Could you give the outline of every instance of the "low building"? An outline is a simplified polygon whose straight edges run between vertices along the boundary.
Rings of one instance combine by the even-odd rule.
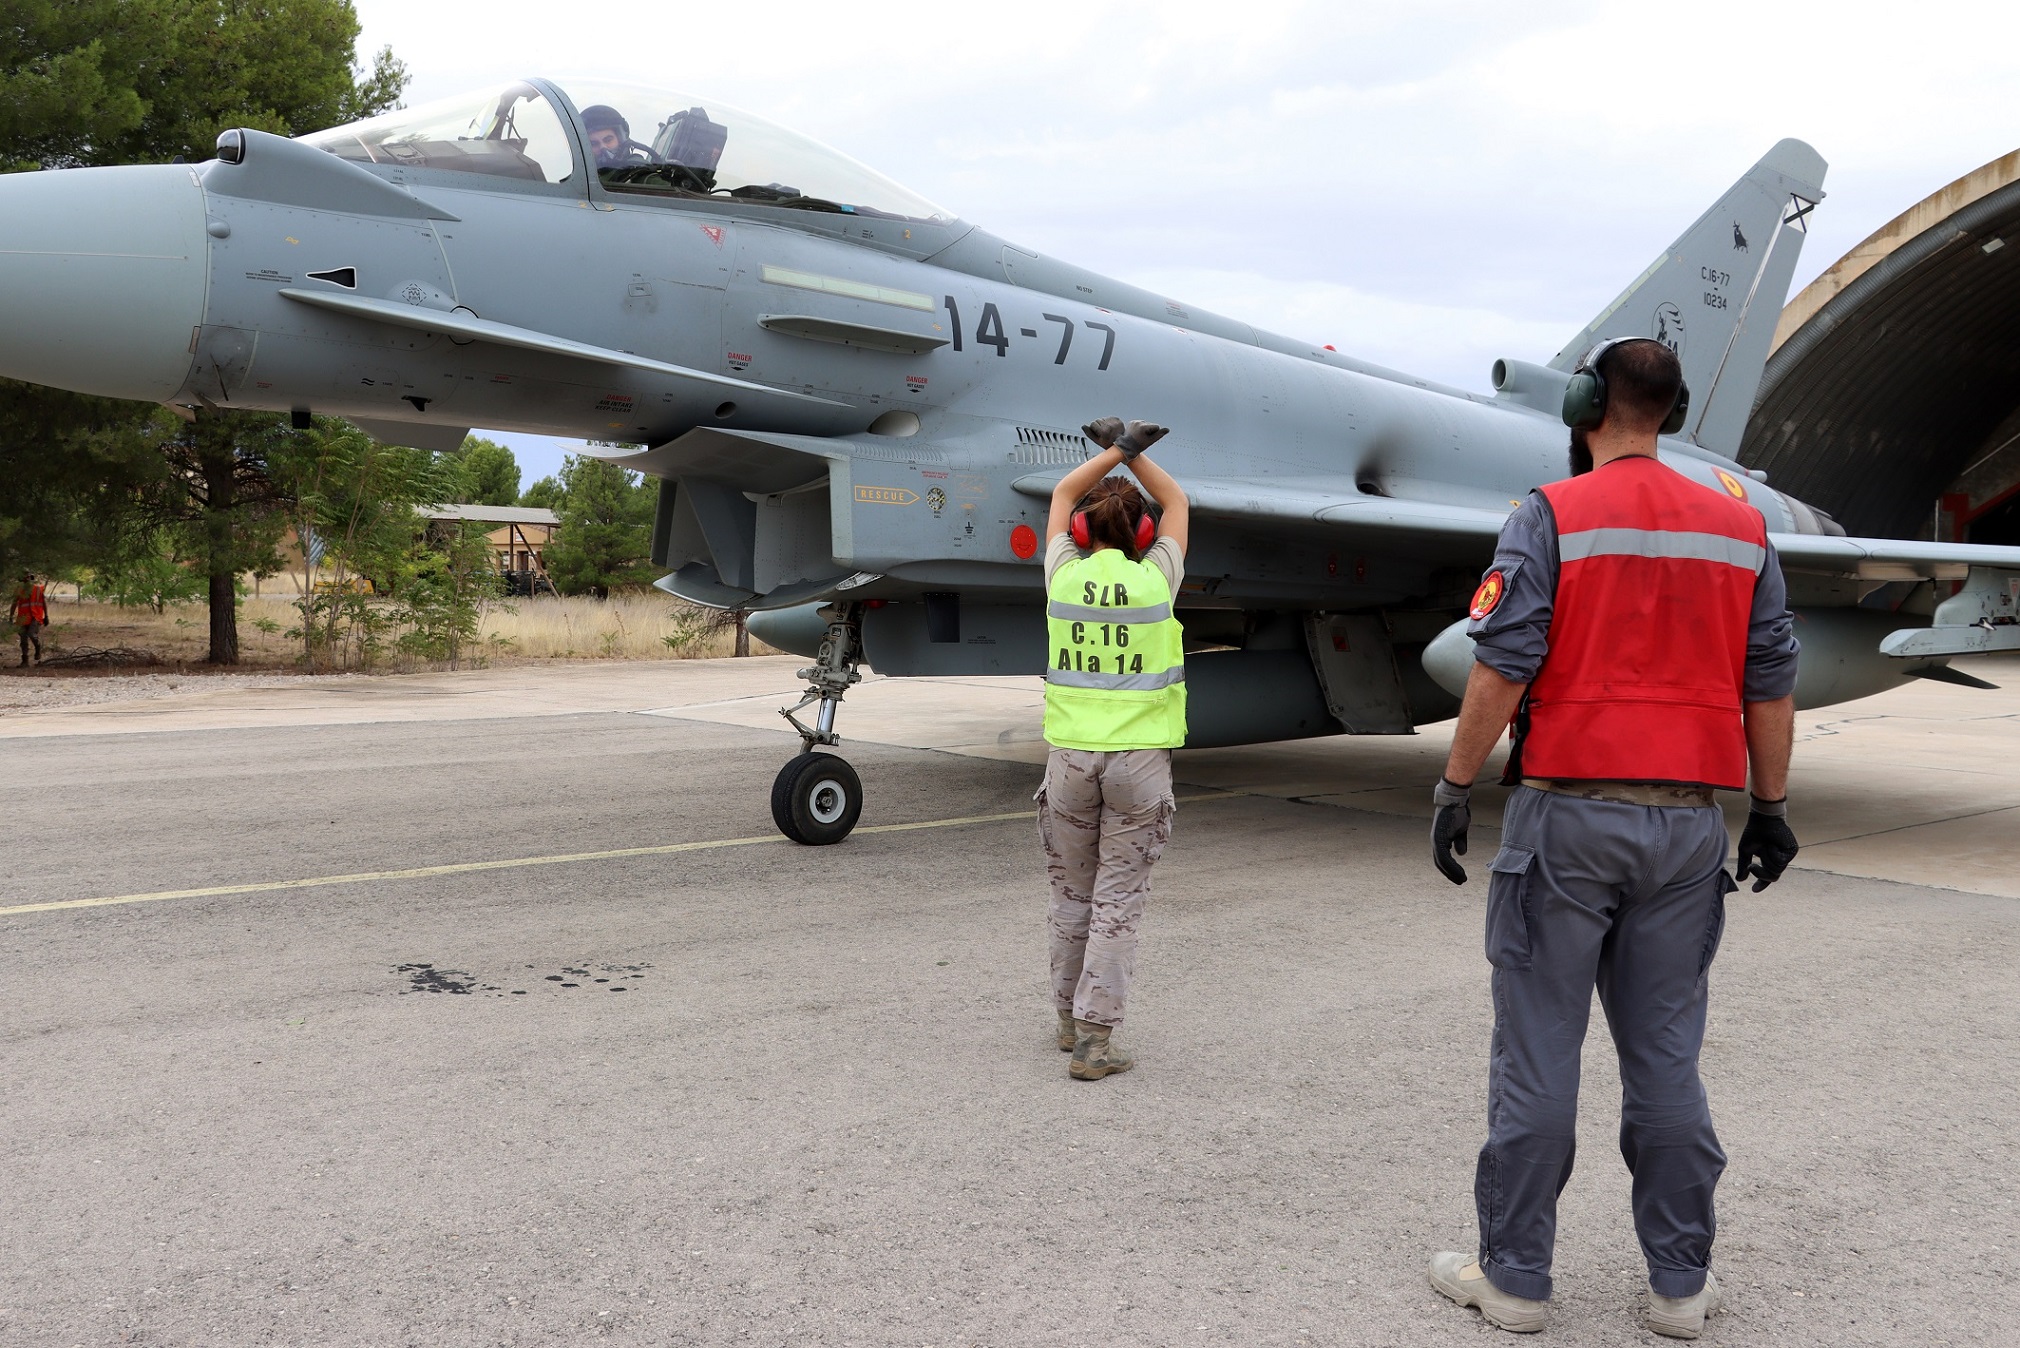
[[[549,509],[468,504],[446,504],[420,508],[430,525],[477,524],[486,527],[486,536],[510,592],[517,595],[556,593],[545,564],[544,554],[560,523],[557,515]]]

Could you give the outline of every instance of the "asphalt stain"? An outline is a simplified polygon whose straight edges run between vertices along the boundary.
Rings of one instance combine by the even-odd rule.
[[[559,972],[544,976],[544,980],[565,989],[600,988],[609,992],[625,992],[630,990],[630,981],[643,979],[651,966],[647,964],[623,965],[603,964],[592,967],[562,966]]]
[[[400,991],[402,996],[414,992],[459,995],[477,994],[523,996],[528,995],[527,989],[509,989],[485,982],[479,976],[466,971],[438,967],[430,963],[412,963],[394,966],[393,973],[406,976],[410,985]],[[540,980],[565,989],[579,989],[586,985],[612,992],[631,991],[631,981],[644,979],[651,964],[622,965],[605,964],[594,967],[561,966],[560,972],[542,976]],[[537,966],[525,965],[526,970],[535,970]]]
[[[467,995],[480,991],[496,993],[502,990],[498,987],[482,983],[476,976],[466,971],[438,968],[432,964],[416,963],[396,966],[395,973],[408,975],[410,986],[401,993],[425,993]]]

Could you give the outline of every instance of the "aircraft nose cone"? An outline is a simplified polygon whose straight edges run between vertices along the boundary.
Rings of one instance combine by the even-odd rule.
[[[182,388],[190,368],[193,331],[203,320],[208,278],[209,253],[203,190],[188,166],[171,165],[56,170],[0,175],[0,376],[100,396],[162,402]]]

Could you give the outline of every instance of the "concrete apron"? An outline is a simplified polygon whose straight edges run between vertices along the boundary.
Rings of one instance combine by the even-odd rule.
[[[1925,682],[1798,717],[1790,820],[1804,846],[1797,868],[2020,898],[2015,826],[2020,823],[2020,659],[1985,658],[1958,666],[2006,687],[1987,692]],[[744,726],[778,733],[782,758],[794,743],[777,709],[798,699],[797,656],[731,660],[557,664],[416,675],[303,680],[299,686],[201,689],[134,701],[0,714],[0,739],[178,730],[532,717],[618,711]],[[1179,753],[1175,773],[1183,784],[1429,819],[1429,786],[1442,768],[1452,726],[1446,722],[1409,737],[1332,738]],[[841,710],[842,751],[856,741],[1036,764],[1044,759],[1041,683],[1035,678],[883,679],[868,673]],[[1504,790],[1483,786],[1474,798],[1478,831],[1471,860],[1484,867],[1497,833]],[[1745,814],[1743,795],[1723,800],[1736,836]],[[768,790],[771,763],[752,763],[752,791]]]

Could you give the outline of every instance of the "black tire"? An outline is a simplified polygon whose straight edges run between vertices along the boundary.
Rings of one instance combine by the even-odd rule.
[[[830,845],[846,838],[860,819],[863,789],[857,773],[848,762],[832,754],[806,752],[787,762],[774,780],[770,805],[776,826],[789,840],[808,845]]]

